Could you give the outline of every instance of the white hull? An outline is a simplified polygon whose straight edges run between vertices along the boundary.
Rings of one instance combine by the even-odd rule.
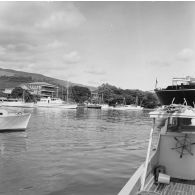
[[[30,103],[20,102],[2,102],[1,105],[7,107],[22,107],[33,108],[34,107],[34,103]]]
[[[66,103],[62,100],[59,98],[53,98],[47,97],[49,98],[41,98],[41,100],[37,102],[36,106],[39,107],[46,107],[51,108],[51,107],[55,108],[58,107],[66,109],[76,109],[77,107],[77,105],[76,104],[72,104]]]
[[[47,103],[37,102],[36,107],[58,107],[64,105],[60,103],[59,104],[57,103]]]
[[[61,106],[62,108],[67,109],[76,109],[77,108],[77,104],[65,104]]]
[[[104,109],[111,109],[114,108],[106,104],[101,104],[101,108]]]
[[[143,107],[139,106],[125,105],[127,106],[121,106],[113,107],[114,110],[143,110]]]
[[[61,107],[59,108],[70,109],[76,109],[77,107],[77,105],[75,104],[70,104],[58,103],[60,104],[56,103],[43,103],[39,102],[35,105],[38,107],[42,107],[53,108]]]
[[[18,113],[16,114],[9,114],[5,116],[1,116],[0,114],[0,132],[4,130],[10,131],[15,130],[25,130],[27,127],[31,114],[29,113]]]

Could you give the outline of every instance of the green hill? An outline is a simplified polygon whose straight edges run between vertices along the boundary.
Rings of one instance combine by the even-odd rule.
[[[10,69],[4,69],[0,68],[0,88],[1,90],[7,88],[14,88],[23,83],[34,82],[45,82],[56,85],[66,87],[67,85],[67,81],[62,80],[50,77],[45,76],[41,74],[24,72],[22,71],[18,71]],[[91,90],[97,89],[95,87],[89,86],[85,86],[81,84],[79,84],[68,82],[69,86],[76,86],[74,85],[87,87]]]

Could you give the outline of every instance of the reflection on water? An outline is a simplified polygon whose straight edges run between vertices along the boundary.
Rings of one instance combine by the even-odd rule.
[[[151,125],[151,121],[148,117],[148,112],[140,111],[128,111],[88,109],[69,110],[65,110],[61,108],[38,108],[36,109],[26,109],[23,111],[32,113],[28,128],[26,132],[19,132],[0,134],[0,194],[51,194],[72,194],[76,195],[115,194],[120,190],[130,176],[145,158],[145,154]]]

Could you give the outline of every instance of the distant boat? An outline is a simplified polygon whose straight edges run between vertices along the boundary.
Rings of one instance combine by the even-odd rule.
[[[103,107],[99,104],[88,103],[87,106],[87,108],[96,109],[101,109]]]
[[[103,93],[102,94],[100,101],[101,109],[112,109],[112,107],[105,103]]]
[[[143,107],[135,105],[119,105],[112,108],[115,110],[143,110]]]
[[[31,114],[29,113],[20,113],[22,112],[16,113],[8,113],[8,111],[3,109],[0,109],[0,132],[5,131],[17,131],[21,130],[21,131],[26,129],[31,116]]]
[[[63,107],[63,108],[68,109],[75,109],[79,106],[75,103],[70,103],[69,98],[69,85],[67,80],[66,94],[67,92],[66,98],[66,102],[64,102]]]
[[[0,104],[1,106],[10,107],[23,107],[30,108],[34,107],[34,103],[32,102],[25,102],[21,99],[13,98],[0,98]]]
[[[76,109],[78,107],[77,104],[72,103],[74,104],[68,103],[64,103],[61,107],[65,109]]]
[[[45,98],[41,98],[39,102],[38,100],[36,106],[39,107],[59,107],[67,109],[75,109],[77,108],[77,104],[73,104],[67,103],[61,99],[59,98],[54,98],[49,97]]]
[[[125,97],[122,105],[120,104],[113,107],[114,110],[143,110],[143,107],[139,106],[138,105],[138,97],[136,97],[136,104],[126,105]]]
[[[101,105],[101,109],[112,109],[114,107],[112,107],[107,104],[99,104]]]

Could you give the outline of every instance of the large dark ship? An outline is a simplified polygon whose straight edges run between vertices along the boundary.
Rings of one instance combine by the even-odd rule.
[[[182,78],[173,78],[172,81],[172,85],[168,86],[168,87],[163,89],[157,88],[155,90],[156,95],[158,96],[159,100],[162,105],[170,105],[171,103],[178,104],[183,104],[195,107],[195,78],[193,78],[189,76]]]

